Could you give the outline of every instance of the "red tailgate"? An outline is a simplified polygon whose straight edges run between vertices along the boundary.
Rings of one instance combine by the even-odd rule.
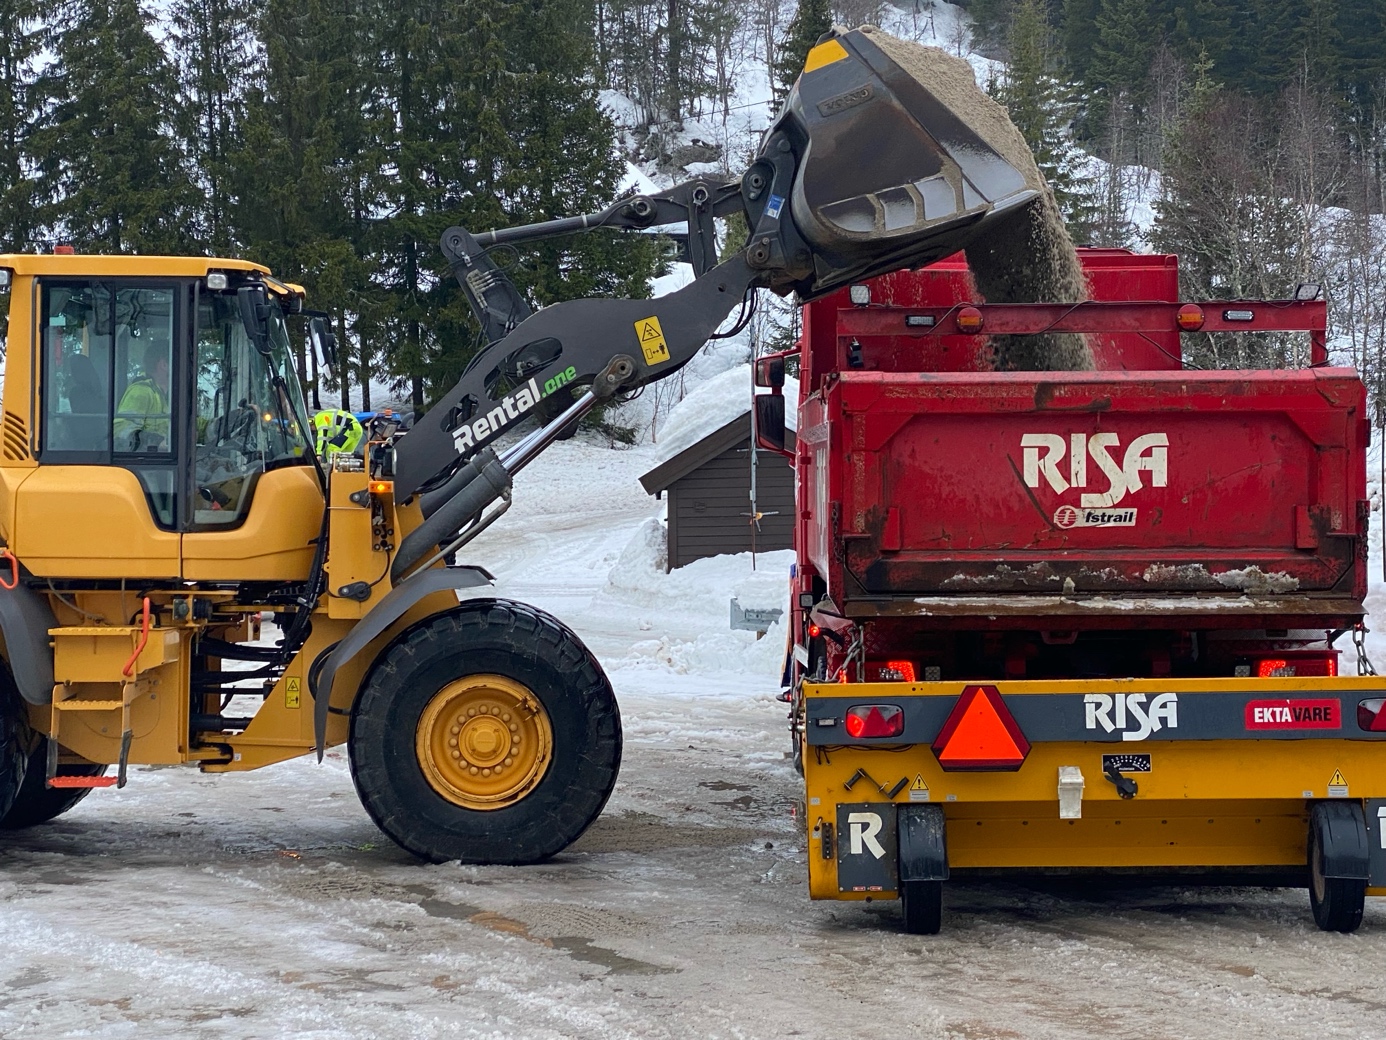
[[[824,527],[839,523],[849,588],[868,596],[1100,592],[1365,595],[1365,489],[1362,461],[1367,439],[1363,386],[1350,369],[1296,371],[1085,373],[1044,374],[843,372],[826,390],[826,401],[807,403],[805,419],[827,418],[817,430],[832,442],[804,443],[815,464],[806,476],[821,507],[813,519],[820,548],[835,539]]]

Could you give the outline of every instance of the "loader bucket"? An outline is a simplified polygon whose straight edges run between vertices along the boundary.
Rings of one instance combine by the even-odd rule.
[[[855,280],[901,268],[921,266],[962,249],[994,223],[1046,190],[1025,140],[1002,109],[978,88],[969,64],[942,51],[901,40],[870,26],[838,34],[815,47],[765,141],[784,131],[799,160],[787,209],[813,256],[813,274],[789,285],[809,300]]]

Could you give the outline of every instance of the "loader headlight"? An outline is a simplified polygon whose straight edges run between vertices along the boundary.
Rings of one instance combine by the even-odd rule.
[[[868,306],[871,302],[871,290],[869,285],[863,284],[852,284],[849,289],[850,299],[853,305],[861,307]]]

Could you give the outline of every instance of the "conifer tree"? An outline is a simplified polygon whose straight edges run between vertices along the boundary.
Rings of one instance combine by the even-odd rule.
[[[1122,92],[1137,98],[1144,91],[1160,28],[1146,0],[1101,0],[1095,22],[1097,35],[1088,69],[1089,80],[1096,86],[1111,94]]]
[[[192,183],[184,149],[189,134],[175,70],[150,30],[151,20],[135,0],[75,0],[62,9],[52,62],[41,83],[50,107],[44,125],[33,137],[40,168],[53,194],[45,216],[61,235],[86,250],[109,252],[178,253],[197,249],[203,236],[195,221],[197,193]]]
[[[780,104],[787,96],[803,69],[808,53],[822,36],[832,30],[832,19],[828,0],[799,0],[796,13],[781,44],[774,65],[774,75],[776,86],[776,105]]]
[[[1036,163],[1054,193],[1075,238],[1086,241],[1092,217],[1092,203],[1089,190],[1076,173],[1076,167],[1083,157],[1068,133],[1074,107],[1067,88],[1055,75],[1054,47],[1042,0],[1017,0],[1008,37],[1010,61],[1003,79],[992,88],[1035,155]]]
[[[0,251],[22,251],[34,248],[39,229],[37,185],[34,175],[31,139],[41,100],[36,92],[34,63],[41,48],[43,5],[36,0],[0,0]]]
[[[246,87],[256,45],[252,0],[175,0],[167,11],[189,122],[195,128],[189,142],[190,156],[203,189],[200,222],[204,228],[207,247],[216,254],[231,251],[233,242],[228,206],[232,157],[238,148],[244,115]]]

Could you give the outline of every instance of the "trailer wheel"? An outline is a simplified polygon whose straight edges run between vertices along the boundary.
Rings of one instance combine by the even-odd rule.
[[[1323,870],[1324,856],[1324,831],[1328,823],[1327,818],[1316,811],[1311,815],[1309,858],[1310,878],[1309,893],[1311,910],[1316,924],[1321,930],[1348,933],[1354,932],[1361,924],[1368,881],[1364,878],[1326,877]]]
[[[0,830],[18,830],[46,822],[70,810],[91,792],[92,788],[46,788],[46,777],[48,738],[43,737],[29,756],[23,781],[12,806],[0,819]],[[100,777],[106,773],[108,766],[91,763],[59,764],[58,776]]]
[[[900,882],[900,896],[902,912],[903,931],[909,934],[931,935],[940,933],[942,921],[942,899],[943,881],[933,881],[917,880]]]
[[[9,813],[23,785],[33,735],[28,725],[26,709],[6,663],[0,663],[0,818]]]
[[[356,700],[348,743],[353,779],[363,804],[376,824],[400,846],[425,860],[483,864],[528,864],[550,857],[576,840],[602,811],[618,774],[622,743],[619,713],[610,683],[589,651],[564,624],[534,607],[504,600],[477,600],[414,626],[381,654]]]

